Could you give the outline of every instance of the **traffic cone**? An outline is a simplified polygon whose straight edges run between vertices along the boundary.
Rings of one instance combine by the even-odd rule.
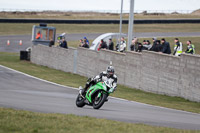
[[[10,41],[8,39],[7,41],[7,45],[10,45]]]
[[[19,45],[22,45],[22,40],[20,40],[19,43]]]

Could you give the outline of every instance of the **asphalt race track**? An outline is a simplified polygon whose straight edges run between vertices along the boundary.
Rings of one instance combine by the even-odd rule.
[[[73,114],[77,115],[86,116],[109,119],[114,120],[133,123],[142,123],[150,125],[169,127],[175,128],[186,129],[191,129],[200,130],[200,114],[198,114],[187,112],[170,109],[148,105],[136,102],[129,101],[113,98],[109,98],[109,101],[104,104],[103,107],[98,110],[94,110],[92,107],[88,106],[81,108],[77,108],[75,104],[76,97],[78,93],[77,90],[69,87],[61,86],[48,82],[43,81],[23,74],[9,69],[0,65],[0,107],[12,108],[17,109],[27,110],[36,112],[51,113]]]
[[[0,36],[0,52],[18,52],[22,50],[26,50],[26,48],[30,47],[32,44],[31,39],[31,35],[10,35],[8,36]],[[146,33],[134,33],[134,36],[137,37],[141,38],[142,37],[177,37],[200,37],[200,32],[184,32],[186,33],[178,32],[172,32],[168,33],[160,32],[148,32]],[[80,39],[86,36],[89,40],[93,40],[97,37],[103,33],[91,33],[87,34],[85,33],[81,33],[79,34],[66,34],[66,37],[67,41],[72,41],[77,40],[77,44],[78,44]],[[10,45],[8,47],[7,43],[7,39],[8,40],[10,41]],[[22,40],[22,45],[19,45],[19,41]]]

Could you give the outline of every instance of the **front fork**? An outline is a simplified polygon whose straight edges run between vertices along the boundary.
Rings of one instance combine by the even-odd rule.
[[[106,93],[104,92],[99,92],[97,96],[97,98],[100,98],[102,94],[102,93]],[[109,101],[108,100],[108,96],[110,95],[107,95],[105,102]]]
[[[99,99],[101,97],[102,93],[100,91],[97,96]]]

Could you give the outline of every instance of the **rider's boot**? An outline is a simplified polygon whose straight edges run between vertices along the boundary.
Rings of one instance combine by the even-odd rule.
[[[81,96],[81,97],[85,98],[85,89],[80,90],[79,92]]]
[[[79,88],[79,93],[82,98],[84,98],[85,90],[87,89],[83,88],[82,87],[81,85]]]
[[[80,95],[83,97],[85,97],[85,94],[87,89],[91,84],[91,82],[87,82],[84,88],[80,89],[81,91],[80,90]]]

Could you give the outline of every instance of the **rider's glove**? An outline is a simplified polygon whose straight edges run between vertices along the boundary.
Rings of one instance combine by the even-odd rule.
[[[110,88],[109,91],[111,94],[114,90],[114,88]]]
[[[101,81],[101,79],[94,79],[95,83],[97,83]]]

